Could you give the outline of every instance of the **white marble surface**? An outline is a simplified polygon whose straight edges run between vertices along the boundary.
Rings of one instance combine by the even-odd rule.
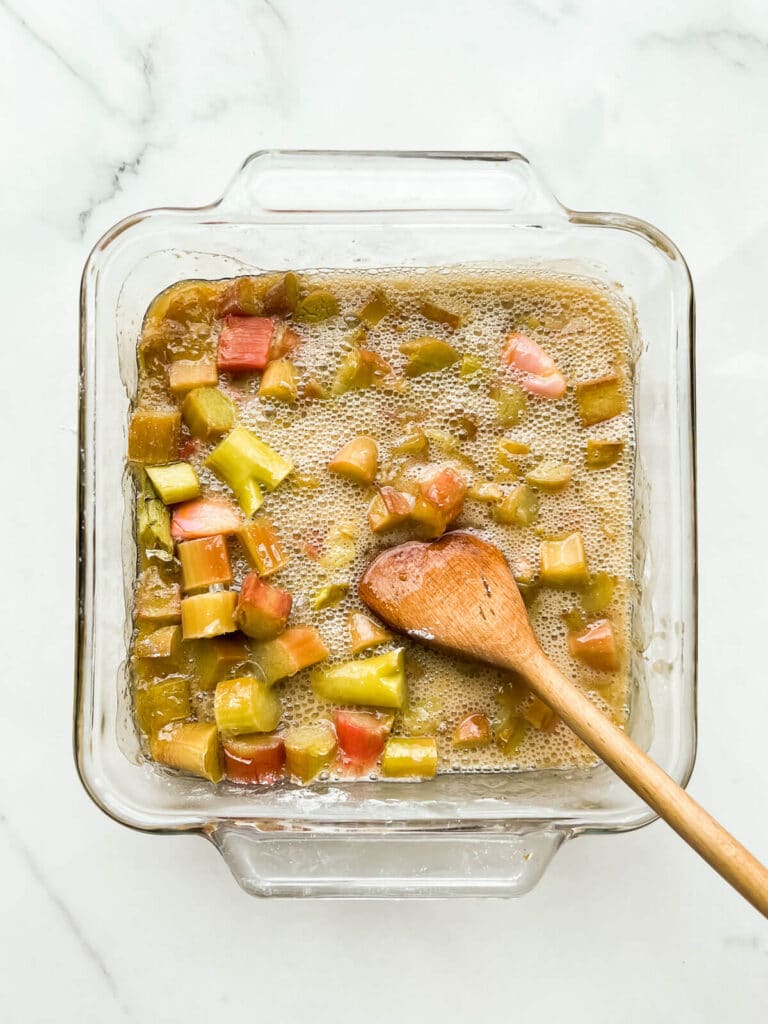
[[[3,478],[0,612],[3,632],[0,808],[0,1017],[11,1024],[237,1019],[351,1021],[415,1020],[440,1008],[443,1020],[526,1018],[604,1021],[764,1021],[768,999],[768,930],[765,923],[660,824],[623,837],[581,839],[559,853],[536,893],[518,902],[358,904],[256,902],[239,893],[213,848],[198,839],[148,837],[116,826],[92,806],[77,782],[70,751],[72,672],[78,282],[91,244],[118,218],[149,205],[202,203],[217,195],[247,152],[262,147],[520,149],[538,164],[561,199],[576,208],[630,211],[664,228],[686,253],[697,287],[701,556],[700,752],[691,791],[765,859],[768,855],[766,803],[765,548],[768,225],[768,8],[763,0],[684,0],[635,4],[577,0],[325,2],[246,0],[212,3],[146,0],[0,0],[1,217]]]

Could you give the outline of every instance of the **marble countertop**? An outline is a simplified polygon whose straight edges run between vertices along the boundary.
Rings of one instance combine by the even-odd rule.
[[[218,3],[0,0],[1,272],[4,308],[0,402],[4,423],[2,529],[3,714],[0,783],[0,983],[4,1019],[14,1024],[207,1021],[251,1014],[279,1021],[410,1021],[439,1011],[443,1022],[508,1016],[579,1021],[763,1021],[768,997],[768,930],[765,923],[662,824],[619,837],[580,839],[561,850],[535,893],[517,902],[312,903],[250,900],[237,889],[213,847],[195,838],[148,837],[113,824],[90,803],[76,778],[70,747],[73,645],[78,284],[83,262],[98,237],[119,218],[147,206],[199,205],[218,195],[246,154],[263,147],[514,149],[529,155],[569,207],[630,212],[663,228],[687,255],[697,291],[701,614],[699,756],[690,791],[763,859],[768,858],[765,755],[768,690],[760,647],[768,605],[762,561],[765,537],[768,355],[765,303],[768,257],[768,11],[763,0],[686,0],[629,4],[582,0],[323,2],[232,0]]]

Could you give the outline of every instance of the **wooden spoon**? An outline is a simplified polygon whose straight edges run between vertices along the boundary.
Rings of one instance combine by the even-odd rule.
[[[382,552],[368,568],[359,585],[360,598],[391,627],[420,641],[519,673],[538,696],[660,816],[716,870],[764,915],[768,917],[768,870],[587,699],[544,654],[534,634],[515,580],[500,550],[467,532],[452,532],[431,543],[411,542]]]

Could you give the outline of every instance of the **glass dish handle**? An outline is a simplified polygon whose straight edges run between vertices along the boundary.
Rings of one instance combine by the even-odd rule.
[[[476,897],[485,896],[512,897],[525,894],[536,885],[556,851],[571,832],[551,827],[534,828],[524,832],[497,832],[482,834],[458,831],[381,833],[346,831],[307,834],[300,831],[264,830],[244,822],[215,825],[205,832],[223,856],[238,883],[248,894],[262,896],[349,898],[416,898],[458,896]]]
[[[567,219],[567,213],[526,158],[517,153],[383,152],[351,152],[261,151],[249,156],[216,206],[219,214],[232,221],[256,221],[288,216],[308,217],[331,213],[369,213],[378,216],[404,214],[411,220],[415,211],[430,214],[460,213],[478,216],[489,214],[510,224],[536,226]]]

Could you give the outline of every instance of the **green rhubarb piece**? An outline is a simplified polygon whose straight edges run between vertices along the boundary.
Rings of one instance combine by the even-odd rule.
[[[430,336],[424,336],[403,343],[400,347],[400,352],[409,358],[404,371],[407,376],[412,377],[443,370],[460,360],[461,354],[449,343]]]
[[[578,411],[583,426],[591,426],[615,417],[628,409],[622,380],[620,376],[614,374],[577,384],[575,388]]]
[[[312,324],[320,323],[338,315],[339,311],[338,301],[331,291],[323,289],[315,289],[299,300],[295,308],[294,317],[297,321]]]
[[[195,678],[200,690],[212,690],[219,681],[245,663],[250,655],[249,648],[240,635],[224,635],[195,641],[194,654]]]
[[[436,774],[438,759],[436,741],[431,737],[391,737],[387,740],[382,756],[382,774],[386,777],[398,778],[409,777],[431,778]]]
[[[374,327],[391,312],[391,306],[385,294],[382,290],[378,289],[369,301],[358,314],[358,318],[365,327],[369,329]]]
[[[463,355],[459,369],[459,376],[463,378],[472,377],[480,373],[484,370],[485,364],[480,358],[470,355]]]
[[[158,731],[170,722],[187,718],[191,713],[188,682],[184,677],[178,676],[136,691],[134,697],[137,720],[141,729],[150,735]]]
[[[404,455],[419,456],[427,453],[429,444],[428,439],[423,429],[415,423],[408,423],[405,427],[404,433],[396,440],[391,449],[391,455]]]
[[[155,565],[150,565],[143,571],[139,580],[136,593],[136,618],[138,623],[171,624],[180,622],[181,612],[181,595],[179,583],[173,582],[166,582]]]
[[[267,366],[264,371],[258,393],[260,398],[268,398],[290,404],[294,404],[298,396],[298,388],[296,371],[292,362],[286,358],[272,360]]]
[[[572,478],[572,471],[568,463],[552,460],[544,460],[532,470],[525,475],[526,482],[530,485],[548,493],[553,493],[563,490],[570,482]]]
[[[624,441],[587,440],[585,462],[587,469],[594,470],[608,468],[618,461],[624,449]]]
[[[170,514],[164,503],[156,497],[147,483],[137,499],[137,534],[139,542],[147,554],[168,562],[173,558],[174,544],[171,532],[171,525]]]
[[[141,463],[166,463],[177,457],[180,433],[180,412],[174,408],[137,408],[131,418],[128,434],[128,457],[130,461]]]
[[[351,661],[316,670],[312,674],[312,687],[317,696],[332,703],[400,708],[405,705],[407,696],[403,648],[369,658]]]
[[[495,387],[490,391],[490,396],[496,405],[496,418],[505,429],[517,425],[524,415],[527,407],[527,398],[523,389],[513,384],[505,388]]]
[[[617,578],[604,572],[598,572],[590,576],[580,593],[580,602],[585,613],[589,616],[604,613],[612,602],[617,582]]]
[[[211,452],[204,464],[231,488],[246,515],[253,515],[261,506],[263,497],[259,484],[264,484],[269,491],[275,489],[293,469],[293,464],[279,455],[252,432],[243,427],[237,427]]]
[[[247,676],[238,678],[222,680],[216,686],[214,701],[214,709],[217,728],[223,733],[242,734],[256,732],[272,732],[280,722],[282,710],[279,696],[265,681],[254,677]]]
[[[170,505],[194,499],[200,495],[200,484],[197,474],[192,466],[185,462],[179,462],[165,466],[153,466],[145,468],[147,475],[158,495],[165,505]]]
[[[134,653],[136,657],[145,658],[169,658],[178,653],[182,638],[180,625],[174,624],[151,630],[140,629],[134,644]]]
[[[263,303],[263,311],[267,314],[292,314],[296,309],[299,298],[299,280],[296,274],[288,271],[283,277],[269,288],[264,296]]]
[[[392,373],[392,369],[388,362],[376,353],[365,349],[353,349],[340,362],[335,374],[331,392],[337,396],[352,390],[360,390],[379,386],[386,377]]]
[[[325,720],[313,724],[289,728],[284,735],[286,759],[286,768],[289,775],[304,783],[309,782],[332,764],[337,752],[337,740],[335,732],[330,723]]]
[[[402,724],[404,731],[413,736],[432,736],[438,732],[445,719],[443,705],[437,698],[427,698],[417,703],[411,703],[403,713]]]
[[[562,587],[573,587],[583,585],[588,579],[587,559],[582,535],[577,531],[560,538],[542,541],[540,549],[541,566],[540,571],[540,579],[543,584]]]
[[[497,460],[500,465],[507,469],[517,470],[519,467],[519,457],[530,454],[530,447],[526,444],[505,438],[498,441],[497,452]]]
[[[235,425],[235,411],[232,402],[215,387],[202,387],[191,390],[184,400],[182,407],[183,419],[191,434],[207,442],[226,433]]]
[[[223,777],[220,758],[218,732],[215,724],[206,722],[177,722],[166,725],[156,734],[151,736],[149,744],[151,757],[157,762],[211,781],[217,784]]]
[[[463,322],[463,317],[459,314],[448,310],[431,301],[422,301],[419,307],[419,311],[424,318],[432,322],[446,325],[453,329],[458,328]]]
[[[513,488],[504,498],[493,506],[491,512],[494,518],[501,523],[523,527],[532,525],[538,516],[539,508],[539,499],[533,490],[528,486],[524,484]]]
[[[314,594],[311,604],[314,610],[321,610],[326,608],[333,607],[341,602],[347,594],[349,590],[349,583],[331,583],[323,586]]]

